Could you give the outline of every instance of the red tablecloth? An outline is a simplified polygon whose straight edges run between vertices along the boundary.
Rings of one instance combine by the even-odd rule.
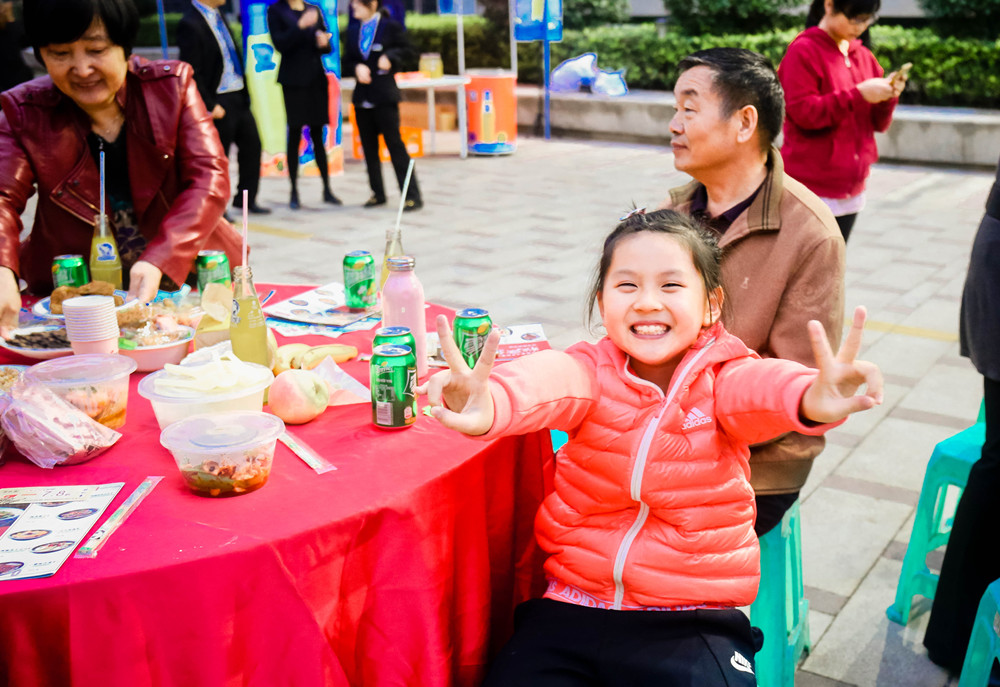
[[[159,430],[148,402],[135,392],[139,374],[132,377],[125,436],[107,452],[80,466],[43,470],[18,457],[0,468],[0,487],[126,482],[105,519],[148,474],[166,476],[94,559],[69,559],[53,578],[0,581],[0,685],[179,686],[260,685],[390,685],[426,687],[479,684],[489,655],[510,635],[513,606],[541,591],[541,559],[532,535],[533,517],[551,475],[551,446],[546,432],[487,443],[449,432],[425,416],[412,429],[388,431],[373,426],[368,404],[331,408],[313,423],[289,429],[328,457],[339,469],[319,476],[279,443],[269,483],[254,493],[226,499],[201,498],[186,489],[170,454],[158,444]],[[369,352],[371,332],[339,338]],[[367,379],[367,363],[351,362],[343,367],[359,379]],[[278,287],[278,299],[294,295],[304,287]],[[26,362],[5,355],[0,362]],[[444,309],[431,307],[428,318]]]

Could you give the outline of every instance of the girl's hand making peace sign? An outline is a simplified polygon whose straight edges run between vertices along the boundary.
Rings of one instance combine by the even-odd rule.
[[[864,307],[857,307],[854,313],[851,329],[836,356],[832,352],[822,324],[817,321],[809,321],[809,334],[819,373],[816,379],[805,392],[800,403],[800,414],[808,420],[820,423],[836,422],[853,413],[869,409],[883,402],[883,385],[881,372],[874,363],[854,360],[860,348],[866,315]],[[854,395],[863,384],[867,387],[862,395]]]
[[[499,330],[494,330],[490,333],[480,356],[474,368],[470,369],[457,348],[447,318],[443,315],[437,315],[436,324],[444,359],[448,362],[450,369],[433,375],[428,381],[416,388],[417,394],[427,396],[431,406],[433,416],[445,427],[473,436],[484,434],[492,427],[494,419],[494,405],[489,390],[489,376],[493,366],[500,338]]]

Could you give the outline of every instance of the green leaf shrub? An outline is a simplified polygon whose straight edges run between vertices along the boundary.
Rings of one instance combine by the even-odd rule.
[[[615,24],[627,22],[629,18],[629,0],[563,0],[564,29],[580,29],[608,24]]]
[[[775,28],[785,15],[782,10],[796,9],[802,4],[802,0],[664,0],[664,5],[670,15],[670,20],[684,32],[692,36],[710,34],[754,33]]]
[[[944,33],[965,36],[985,38],[996,38],[1000,33],[1000,2],[996,0],[918,0],[925,12]]]

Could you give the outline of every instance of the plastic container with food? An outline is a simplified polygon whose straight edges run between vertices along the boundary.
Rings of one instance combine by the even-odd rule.
[[[274,377],[270,369],[262,365],[242,362],[237,359],[225,359],[186,365],[166,364],[163,370],[150,374],[141,380],[138,386],[139,394],[150,401],[159,426],[163,429],[187,417],[238,410],[262,411],[264,396]]]
[[[194,335],[194,328],[177,325],[173,331],[148,331],[138,330],[126,334],[126,330],[122,329],[122,335],[119,339],[119,353],[136,361],[138,371],[143,372],[160,370],[167,364],[179,364],[187,354]]]
[[[25,380],[43,385],[96,421],[115,430],[125,424],[129,389],[129,375],[136,370],[136,362],[126,357],[115,355],[87,354],[54,359],[38,363],[23,373]]]
[[[160,442],[173,456],[187,486],[200,496],[232,496],[254,491],[266,483],[271,470],[276,441],[284,430],[284,424],[279,418],[264,412],[237,411],[216,414],[191,416],[169,426],[161,432]]]

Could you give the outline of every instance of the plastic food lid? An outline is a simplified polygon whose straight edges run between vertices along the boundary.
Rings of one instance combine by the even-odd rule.
[[[136,370],[138,364],[130,358],[114,354],[86,354],[58,358],[38,363],[25,372],[25,377],[31,381],[52,385],[78,385],[82,383],[97,383],[115,380],[128,375]]]
[[[214,455],[241,451],[258,447],[274,441],[283,433],[285,426],[281,419],[268,413],[248,411],[231,411],[222,413],[197,415],[186,418],[171,424],[161,432],[160,443],[171,452],[188,452]]]
[[[254,363],[240,363],[254,369],[259,375],[259,381],[249,385],[220,388],[217,393],[195,390],[188,390],[176,389],[166,392],[156,391],[156,380],[160,377],[169,373],[168,369],[161,370],[148,375],[140,380],[137,390],[142,397],[158,403],[190,403],[194,401],[202,403],[215,403],[243,397],[261,391],[270,386],[274,379],[272,371],[265,366]],[[193,369],[212,364],[213,360],[189,365],[183,365],[183,367]]]

